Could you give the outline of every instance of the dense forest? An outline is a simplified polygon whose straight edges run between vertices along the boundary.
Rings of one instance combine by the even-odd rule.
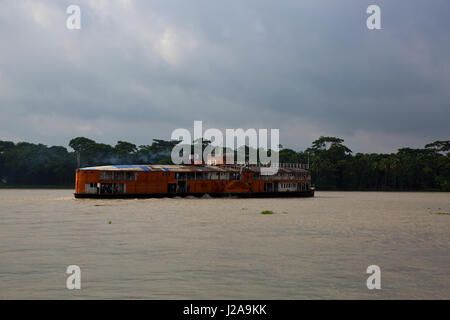
[[[280,162],[305,163],[310,162],[313,183],[318,190],[433,190],[450,191],[450,141],[438,141],[425,145],[423,149],[402,148],[392,154],[358,153],[354,154],[344,143],[343,139],[332,137],[320,137],[305,151],[297,151],[280,147]],[[79,160],[80,167],[111,164],[142,164],[146,163],[161,164],[171,164],[170,152],[178,142],[154,139],[152,144],[137,146],[129,142],[119,141],[113,146],[82,137],[71,139],[69,146],[73,151],[61,146],[49,146],[24,142],[15,143],[8,141],[0,141],[0,187],[25,186],[72,186],[74,182],[74,173]]]

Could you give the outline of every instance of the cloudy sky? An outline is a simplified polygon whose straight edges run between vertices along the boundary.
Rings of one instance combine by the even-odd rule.
[[[428,142],[450,138],[450,2],[446,0],[421,1],[309,0],[179,0],[102,0],[78,1],[0,0],[0,140],[25,141],[66,146],[71,138],[82,135],[112,145],[119,139],[139,144],[150,144],[153,138],[169,139],[173,130],[180,127],[192,130],[194,120],[203,120],[205,128],[280,128],[280,143],[298,150],[304,149],[320,135],[342,136],[350,148],[358,152],[391,152],[402,146],[421,147]],[[368,30],[366,9],[371,3],[381,6],[382,30]],[[66,29],[67,7],[73,3],[81,7],[81,30]]]

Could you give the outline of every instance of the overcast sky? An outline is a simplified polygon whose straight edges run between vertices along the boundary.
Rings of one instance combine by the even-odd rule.
[[[67,145],[72,137],[85,136],[104,143],[115,144],[117,140],[125,140],[138,144],[150,144],[153,138],[169,139],[173,130],[180,127],[192,129],[194,120],[202,120],[205,127],[224,128],[279,128],[281,144],[302,151],[321,135],[339,136],[354,152],[392,152],[401,146],[423,147],[426,143],[450,138],[450,1],[312,0],[272,1],[252,0],[163,0],[159,1],[129,0],[52,1],[0,0],[0,140],[40,142],[50,145]],[[381,6],[381,30],[368,30],[366,9],[371,3]],[[66,9],[71,3],[81,7],[81,30],[68,30]]]

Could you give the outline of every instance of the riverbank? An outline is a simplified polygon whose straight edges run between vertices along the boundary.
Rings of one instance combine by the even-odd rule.
[[[0,189],[74,189],[74,185],[8,185],[0,184]]]

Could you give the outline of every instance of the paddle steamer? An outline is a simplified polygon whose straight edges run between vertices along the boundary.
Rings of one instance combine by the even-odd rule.
[[[202,196],[207,195],[214,197],[314,197],[314,189],[311,185],[311,179],[307,165],[299,164],[279,164],[278,171],[275,175],[261,175],[261,166],[255,165],[203,165],[189,164],[185,165],[113,165],[81,168],[76,170],[75,198],[133,198]]]

